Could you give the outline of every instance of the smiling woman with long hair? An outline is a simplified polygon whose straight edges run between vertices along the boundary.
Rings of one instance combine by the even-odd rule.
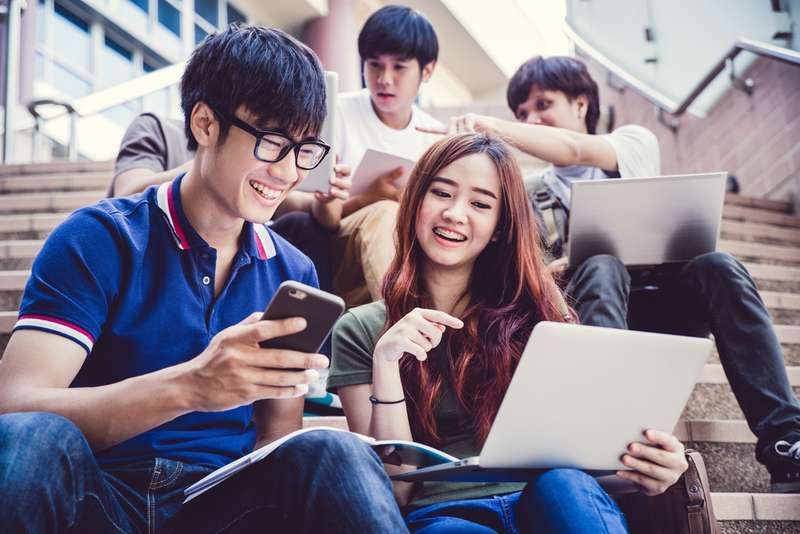
[[[536,227],[517,164],[505,142],[484,134],[466,134],[442,140],[431,147],[416,164],[401,201],[397,229],[398,252],[383,282],[383,300],[350,310],[335,327],[329,387],[339,392],[350,429],[380,439],[411,439],[438,447],[457,457],[476,456],[488,433],[531,330],[538,321],[569,321],[569,311],[543,262]],[[427,483],[420,485],[394,483],[397,502],[406,507],[408,527],[415,532],[510,532],[543,529],[548,532],[625,532],[625,521],[615,504],[593,478],[577,470],[555,469],[521,484]],[[622,461],[634,471],[622,473],[649,494],[662,493],[686,469],[682,445],[672,435],[648,430],[646,443],[633,443]],[[390,473],[404,468],[387,466]]]

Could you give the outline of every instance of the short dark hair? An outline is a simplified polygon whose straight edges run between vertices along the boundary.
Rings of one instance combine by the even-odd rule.
[[[209,36],[193,51],[181,80],[181,104],[189,150],[196,150],[197,142],[191,131],[190,122],[192,110],[198,102],[204,102],[214,109],[216,117],[220,124],[220,141],[224,142],[230,127],[225,115],[232,115],[242,105],[258,120],[256,126],[264,127],[268,122],[294,135],[317,135],[326,114],[324,75],[317,56],[311,49],[280,30],[234,24],[223,30]]]
[[[368,59],[377,57],[382,54],[394,54],[407,59],[417,59],[420,69],[438,58],[438,39],[431,23],[423,14],[418,11],[405,6],[393,5],[388,5],[374,12],[367,20],[359,34],[358,41],[358,49],[362,64]]]
[[[588,101],[588,107],[585,119],[586,128],[589,133],[595,134],[600,112],[598,86],[589,73],[586,64],[572,57],[560,56],[547,57],[537,56],[522,64],[510,80],[507,91],[507,101],[512,113],[516,114],[518,106],[527,100],[533,87],[536,86],[542,90],[561,91],[571,100],[585,94]]]

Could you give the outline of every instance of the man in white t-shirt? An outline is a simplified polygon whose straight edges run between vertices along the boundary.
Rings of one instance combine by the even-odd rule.
[[[339,95],[335,146],[341,162],[355,169],[368,148],[380,150],[416,161],[439,136],[416,129],[442,127],[437,121],[414,104],[422,83],[429,80],[434,70],[438,54],[438,41],[431,23],[419,12],[404,6],[391,5],[382,8],[371,15],[360,32],[358,42],[365,88],[359,91]],[[345,204],[339,233],[333,244],[334,289],[352,306],[380,299],[382,279],[395,253],[393,236],[400,190],[393,183],[407,169],[399,168],[388,174],[376,177],[364,193],[351,197]]]
[[[680,266],[665,265],[642,271],[628,271],[616,257],[601,254],[588,259],[567,276],[566,292],[572,299],[580,321],[584,324],[705,336],[713,332],[723,369],[752,432],[757,436],[756,457],[771,472],[771,492],[800,492],[800,403],[788,383],[781,346],[755,284],[743,265],[726,253],[714,252],[696,257]],[[570,57],[535,57],[521,66],[509,82],[507,100],[519,123],[471,114],[454,119],[452,130],[493,132],[504,137],[523,151],[554,164],[541,178],[547,190],[568,213],[571,181],[660,175],[659,152],[656,136],[640,126],[622,126],[609,135],[595,135],[599,112],[598,88],[582,62]],[[550,264],[555,271],[567,263],[562,259]],[[631,292],[632,284],[648,291]]]

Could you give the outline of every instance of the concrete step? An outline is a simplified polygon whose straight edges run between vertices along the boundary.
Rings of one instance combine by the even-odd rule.
[[[764,243],[783,244],[795,245],[800,244],[800,229],[796,228],[789,228],[757,223],[727,220],[722,220],[721,231],[723,239],[747,241],[756,241]]]
[[[0,213],[33,213],[71,211],[94,203],[105,197],[106,189],[100,190],[91,190],[76,192],[21,193],[17,194],[7,194],[0,196]]]
[[[745,532],[778,534],[787,533],[795,533],[800,532],[800,495],[780,494],[760,494],[715,492],[711,494],[716,517],[722,524],[724,533]],[[756,530],[729,530],[733,525],[724,524],[732,521],[748,522],[754,521],[770,523],[764,527],[774,527],[761,531],[757,525],[750,525]]]
[[[731,240],[719,240],[717,249],[729,253],[741,260],[750,260],[763,261],[769,263],[797,265],[800,264],[800,247],[794,246],[784,246],[741,241]]]
[[[5,236],[25,233],[38,234],[38,238],[42,239],[68,216],[69,212],[61,212],[59,213],[28,214],[0,215],[0,234]]]
[[[793,228],[800,228],[800,216],[761,209],[734,205],[726,205],[723,210],[723,219],[753,222]]]
[[[793,205],[789,202],[758,198],[728,193],[725,197],[725,204],[759,209],[791,214],[793,211]]]
[[[113,170],[114,166],[114,161],[55,161],[53,162],[26,164],[0,165],[0,176],[8,176],[28,174],[69,173],[94,172],[106,172],[110,174]]]
[[[69,191],[99,189],[107,189],[110,183],[111,173],[103,172],[67,173],[35,174],[14,176],[0,176],[0,193],[60,191]]]
[[[735,397],[728,383],[724,382],[712,383],[697,382],[684,409],[682,417],[689,419],[744,420],[744,416]],[[800,385],[795,380],[793,390],[796,397],[800,398]],[[797,366],[788,366],[787,369],[792,369],[793,377],[796,377]]]

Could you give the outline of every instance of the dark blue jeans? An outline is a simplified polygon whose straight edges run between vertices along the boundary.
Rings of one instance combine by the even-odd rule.
[[[631,292],[631,275],[616,257],[604,255],[589,258],[572,273],[566,289],[582,324],[698,336],[714,335],[721,362],[733,392],[752,431],[758,438],[756,457],[763,463],[764,451],[782,438],[792,442],[800,438],[800,404],[789,384],[781,347],[768,312],[750,275],[741,263],[727,253],[715,252],[699,256],[682,265],[665,265],[646,272],[633,272],[635,291]]]
[[[107,470],[99,467],[85,438],[76,426],[63,417],[42,413],[14,413],[0,416],[0,531],[18,533],[89,532],[93,533],[176,532],[199,533],[224,532],[367,532],[372,533],[407,532],[394,498],[390,482],[377,455],[361,441],[347,434],[322,431],[302,435],[263,460],[183,506],[183,490],[214,469],[158,458]]]
[[[571,469],[555,469],[546,472],[531,481],[522,492],[488,498],[465,500],[441,503],[421,508],[408,514],[405,520],[411,532],[419,534],[489,534],[497,532],[507,534],[526,533],[549,534],[569,533],[574,534],[612,534],[628,532],[626,522],[617,505],[592,477],[580,471]]]

